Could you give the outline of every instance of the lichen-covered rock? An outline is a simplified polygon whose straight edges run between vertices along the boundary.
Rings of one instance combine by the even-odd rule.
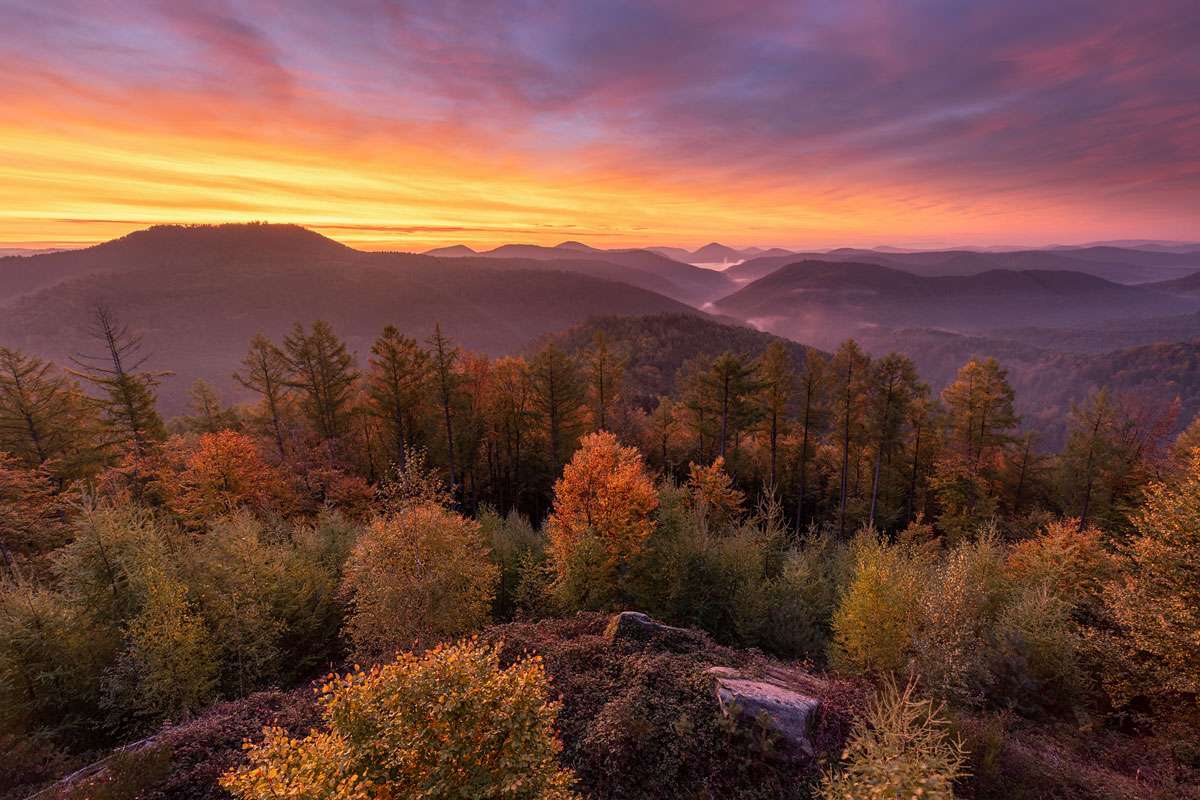
[[[625,611],[614,615],[605,630],[604,636],[610,641],[620,640],[639,641],[646,641],[656,637],[681,638],[694,638],[695,634],[691,631],[662,623],[641,612]]]
[[[816,751],[812,736],[817,714],[821,704],[818,699],[775,680],[745,673],[726,667],[712,667],[705,672],[713,680],[713,693],[725,715],[745,721],[764,721],[790,746],[809,756],[815,755]]]

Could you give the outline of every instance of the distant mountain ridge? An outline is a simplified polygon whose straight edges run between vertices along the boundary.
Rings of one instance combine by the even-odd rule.
[[[748,321],[767,331],[825,348],[867,326],[897,328],[920,326],[976,333],[999,327],[1090,325],[1109,319],[1167,316],[1197,311],[1197,302],[1138,286],[1120,284],[1084,273],[1061,270],[991,270],[970,275],[927,277],[872,263],[815,261],[791,263],[713,303],[714,310]]]
[[[464,348],[493,355],[519,352],[540,336],[582,323],[594,315],[701,314],[689,305],[652,291],[604,277],[557,269],[545,261],[439,258],[416,254],[360,252],[297,226],[158,227],[84,250],[12,260],[54,270],[41,286],[0,298],[0,343],[62,362],[69,356],[93,346],[88,337],[91,310],[100,302],[110,306],[124,322],[143,334],[151,359],[146,366],[177,373],[161,387],[165,412],[180,413],[190,382],[201,377],[219,386],[230,399],[242,398],[231,379],[251,337],[260,330],[278,341],[295,324],[327,319],[364,364],[372,341],[388,323],[423,341],[437,323]],[[24,288],[34,282],[11,279],[2,286]],[[602,271],[611,265],[585,260],[581,263]]]

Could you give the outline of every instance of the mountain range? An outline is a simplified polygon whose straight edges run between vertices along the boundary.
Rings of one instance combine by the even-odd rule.
[[[675,370],[689,359],[729,349],[755,355],[777,336],[786,339],[799,359],[814,347],[830,351],[850,335],[875,354],[898,350],[912,356],[931,385],[941,385],[970,356],[995,355],[1008,368],[1027,416],[1046,431],[1060,431],[1069,404],[1106,380],[1127,390],[1169,396],[1199,388],[1200,275],[1190,270],[1196,254],[1102,246],[1065,251],[947,251],[914,253],[843,249],[812,259],[768,253],[722,271],[702,268],[647,249],[602,250],[574,241],[555,246],[507,245],[480,253],[460,245],[423,254],[361,252],[298,226],[258,225],[158,226],[89,248],[0,259],[0,343],[61,361],[88,348],[88,315],[101,302],[144,336],[152,368],[176,371],[160,393],[165,413],[182,412],[188,387],[198,377],[216,384],[230,400],[242,399],[230,378],[251,338],[258,331],[278,340],[297,322],[328,319],[364,365],[371,342],[388,323],[421,340],[438,324],[465,349],[493,355],[522,353],[553,336],[571,351],[581,349],[599,329],[630,357],[629,389],[643,403],[670,389]],[[1106,269],[1125,278],[1154,275],[1151,281],[1120,281],[1095,274]]]

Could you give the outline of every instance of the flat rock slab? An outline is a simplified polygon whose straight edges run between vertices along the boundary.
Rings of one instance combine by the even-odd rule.
[[[809,756],[815,755],[815,750],[811,735],[820,703],[818,699],[772,681],[724,667],[714,667],[705,671],[712,678],[714,694],[723,712],[728,716],[735,716],[746,721],[756,721],[764,718],[783,739]]]

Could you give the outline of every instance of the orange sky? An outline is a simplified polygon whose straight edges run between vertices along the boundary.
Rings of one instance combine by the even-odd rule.
[[[938,22],[993,45],[965,66],[959,50],[912,51],[925,21],[881,9],[882,19],[784,17],[788,4],[763,3],[758,25],[722,12],[722,4],[634,21],[657,32],[648,44],[620,33],[631,19],[577,18],[591,12],[570,7],[524,20],[499,11],[473,25],[451,15],[381,5],[373,12],[327,17],[305,2],[287,6],[293,17],[254,16],[242,5],[118,3],[46,9],[19,1],[0,10],[0,68],[8,78],[0,92],[0,246],[74,246],[107,239],[159,222],[294,221],[358,247],[418,250],[460,241],[477,248],[515,241],[548,244],[574,238],[597,246],[730,244],[811,247],[854,245],[1038,244],[1124,238],[1199,239],[1196,208],[1200,175],[1193,63],[1161,26],[1137,27],[1113,10],[1086,26],[1052,17],[1023,37],[993,20],[962,17]],[[706,43],[721,48],[691,65],[689,54]],[[966,87],[946,80],[950,63],[963,70]],[[673,61],[660,51],[679,39],[682,47]]]

